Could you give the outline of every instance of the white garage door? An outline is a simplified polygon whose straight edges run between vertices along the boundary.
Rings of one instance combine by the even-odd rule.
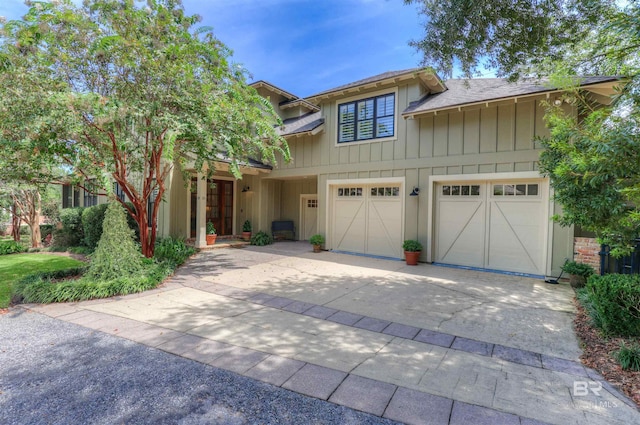
[[[543,180],[533,181],[501,181],[439,184],[436,188],[437,194],[435,242],[435,261],[442,263],[541,275],[545,273],[545,257],[546,233],[548,224],[547,209],[547,186]]]
[[[402,258],[402,227],[403,207],[400,184],[374,184],[368,185],[346,184],[332,187],[333,204],[332,219],[330,224],[331,240],[332,249],[343,251],[359,253],[396,258]]]

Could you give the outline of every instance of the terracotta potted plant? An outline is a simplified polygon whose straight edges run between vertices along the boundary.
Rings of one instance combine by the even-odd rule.
[[[569,281],[570,285],[574,288],[580,288],[584,287],[589,276],[591,276],[595,271],[592,266],[574,261],[570,261],[565,263],[562,267],[562,269],[565,273],[569,274]]]
[[[243,225],[242,237],[244,241],[250,241],[251,239],[252,228],[250,220],[246,220]]]
[[[216,230],[212,222],[208,221],[206,225],[206,241],[207,245],[214,245],[217,237]]]
[[[405,257],[406,265],[417,265],[418,261],[420,255],[422,250],[422,246],[420,242],[416,240],[405,240],[403,244],[403,248]]]
[[[321,246],[325,243],[325,239],[323,235],[319,234],[314,234],[316,235],[311,236],[309,240],[310,244],[313,245],[313,252],[317,253],[321,251]]]

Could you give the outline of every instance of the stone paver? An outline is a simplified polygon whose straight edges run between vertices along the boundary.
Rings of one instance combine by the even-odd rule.
[[[484,356],[490,356],[493,350],[493,344],[481,341],[465,338],[460,337],[456,337],[451,346],[451,348],[477,354]]]
[[[321,319],[325,319],[337,312],[338,310],[322,306],[314,306],[304,312],[305,315]]]
[[[638,411],[623,402],[616,390],[605,383],[599,396],[577,397],[571,393],[577,380],[602,380],[598,375],[576,362],[579,351],[571,330],[571,289],[562,285],[546,286],[532,279],[422,265],[411,269],[400,262],[325,253],[317,255],[295,251],[296,244],[286,243],[260,249],[220,250],[196,256],[197,268],[190,274],[184,267],[176,280],[154,291],[97,302],[31,307],[35,310],[100,330],[321,399],[407,423],[464,423],[578,424],[619,425],[638,422]]]
[[[397,387],[393,385],[361,377],[350,375],[341,384],[329,399],[329,401],[355,409],[376,415],[381,416],[386,408],[394,393]]]
[[[291,378],[282,385],[282,387],[294,391],[313,397],[325,400],[329,397],[347,376],[347,373],[311,364],[305,364],[302,368],[297,371]]]
[[[470,424],[479,425],[520,425],[520,420],[518,416],[482,407],[460,402],[454,402],[451,416],[450,425],[466,425]]]
[[[494,357],[513,362],[536,367],[542,367],[542,362],[540,354],[507,347],[496,345],[493,350],[492,355]]]
[[[449,422],[453,401],[450,399],[400,387],[397,390],[384,413],[384,417],[411,425],[415,424],[434,425],[447,425]]]
[[[444,347],[450,347],[453,342],[455,338],[453,335],[441,333],[441,332],[434,331],[423,329],[415,336],[414,340],[421,342],[427,343]]]
[[[280,386],[290,378],[306,364],[300,361],[290,359],[274,355],[270,355],[262,361],[247,371],[244,375],[252,378],[278,386]]]
[[[383,333],[399,337],[408,339],[412,339],[419,333],[420,329],[416,327],[397,323],[391,323],[390,325],[383,329]]]
[[[339,311],[334,314],[328,317],[327,320],[338,323],[346,325],[353,325],[363,318],[364,316],[343,311]]]

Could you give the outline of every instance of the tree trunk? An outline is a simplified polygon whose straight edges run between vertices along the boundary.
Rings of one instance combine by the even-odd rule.
[[[21,220],[20,215],[19,215],[17,210],[16,203],[14,202],[11,207],[12,225],[12,236],[14,240],[14,241],[19,242],[20,240],[20,232]]]
[[[33,248],[37,248],[41,246],[41,235],[39,223],[39,219],[38,222],[28,224],[30,228],[31,232],[31,247]]]

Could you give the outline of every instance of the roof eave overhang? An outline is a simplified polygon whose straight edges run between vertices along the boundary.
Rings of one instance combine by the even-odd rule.
[[[286,139],[297,138],[305,136],[313,136],[318,134],[323,131],[324,131],[325,127],[325,124],[323,123],[311,130],[300,132],[281,135]]]
[[[544,96],[548,99],[553,95],[566,91],[561,89],[549,89],[549,90],[512,96],[490,99],[479,101],[452,105],[444,107],[418,111],[405,111],[400,115],[405,119],[413,119],[416,117],[432,114],[436,115],[440,112],[455,110],[461,111],[464,108],[471,108],[483,105],[487,107],[491,104],[498,102],[503,102],[512,100],[516,103],[521,99],[525,99],[535,97]],[[608,81],[586,84],[580,87],[583,89],[598,95],[603,98],[607,97],[611,100],[611,96],[616,93],[616,86],[620,84],[622,80],[616,79]]]
[[[301,106],[310,110],[311,111],[316,112],[320,110],[318,106],[311,103],[303,99],[295,99],[297,100],[290,101],[279,105],[279,109],[283,110],[299,106]]]
[[[368,90],[379,88],[385,86],[399,83],[403,81],[411,80],[419,78],[425,87],[434,93],[439,93],[446,90],[446,86],[434,72],[424,68],[423,70],[413,71],[387,78],[359,85],[326,92],[306,98],[307,101],[317,105],[323,101],[354,94]]]
[[[266,88],[266,89],[284,97],[290,100],[296,100],[300,98],[292,94],[269,83],[263,80],[259,80],[248,85],[256,89],[261,88]]]

